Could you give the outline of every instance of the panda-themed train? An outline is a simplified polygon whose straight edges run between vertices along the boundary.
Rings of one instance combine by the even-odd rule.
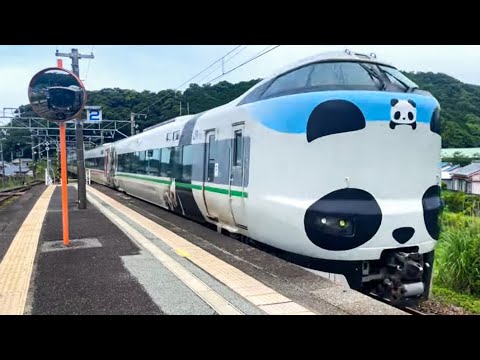
[[[345,276],[351,288],[374,293],[398,303],[407,300],[417,301],[428,297],[432,274],[435,246],[439,236],[439,214],[441,210],[439,161],[441,148],[439,103],[431,94],[421,89],[394,67],[373,56],[347,52],[327,53],[304,59],[268,77],[231,102],[199,114],[178,117],[152,127],[137,135],[98,147],[85,153],[86,168],[90,171],[92,181],[109,186],[195,220],[212,224],[233,234],[241,235],[291,256],[291,260],[316,269]],[[76,173],[75,156],[69,161],[69,171]]]

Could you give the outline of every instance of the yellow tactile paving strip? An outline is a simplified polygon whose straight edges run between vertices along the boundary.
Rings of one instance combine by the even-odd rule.
[[[55,186],[49,186],[42,194],[24,221],[12,242],[0,265],[0,315],[24,315],[26,301],[38,243],[42,226]]]
[[[223,283],[241,296],[249,301],[267,313],[273,315],[314,315],[314,313],[284,296],[233,266],[219,259],[171,231],[107,196],[92,187],[88,186],[87,191],[94,195],[104,202],[156,236],[182,256],[186,257],[193,263]]]
[[[143,248],[149,252],[194,292],[208,304],[220,315],[242,315],[243,313],[225,299],[197,277],[188,271],[172,258],[154,244],[133,227],[109,210],[105,208],[96,200],[90,197],[89,201],[98,208],[115,223],[129,236],[135,241],[139,243]]]

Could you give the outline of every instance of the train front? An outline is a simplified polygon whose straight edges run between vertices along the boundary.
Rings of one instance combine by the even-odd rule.
[[[360,61],[332,62],[332,74],[324,75],[318,81],[328,78],[328,84],[343,71],[342,86],[326,86],[297,91],[286,96],[272,96],[251,106],[253,116],[263,125],[255,130],[262,141],[252,145],[252,152],[265,153],[265,163],[252,159],[252,197],[255,172],[265,177],[269,176],[263,169],[285,168],[285,164],[291,164],[296,171],[282,171],[282,175],[259,191],[262,201],[260,213],[270,214],[262,219],[265,228],[275,228],[271,243],[285,250],[316,259],[316,267],[325,271],[344,274],[352,288],[376,293],[393,301],[417,300],[428,295],[433,268],[434,248],[439,237],[440,191],[440,105],[430,93],[423,91],[393,67]],[[348,75],[352,81],[360,81],[360,75],[353,74],[354,68],[372,79],[375,88],[349,86],[344,82]],[[272,145],[276,143],[276,152],[271,152]],[[319,64],[327,69],[326,62]]]

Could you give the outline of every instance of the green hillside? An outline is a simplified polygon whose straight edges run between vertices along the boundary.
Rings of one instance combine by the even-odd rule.
[[[163,90],[157,93],[149,91],[138,92],[134,90],[114,88],[108,88],[97,91],[89,91],[88,105],[102,106],[104,119],[129,120],[131,112],[141,112],[148,113],[147,119],[140,117],[137,121],[140,131],[148,127],[179,115],[182,104],[182,115],[187,114],[187,105],[190,114],[198,113],[229,102],[246,91],[261,79],[257,79],[232,84],[226,81],[213,85],[204,85],[192,84],[184,91]],[[441,73],[426,72],[404,73],[418,84],[420,88],[430,91],[440,102],[442,109],[442,144],[444,148],[455,148],[480,147],[480,86],[465,84],[454,78]],[[7,160],[16,142],[20,142],[24,150],[25,156],[30,156],[30,148],[23,136],[31,134],[24,131],[11,131],[8,139],[4,144]],[[31,110],[30,106],[25,106],[20,109],[25,116],[36,116]],[[145,110],[144,109],[155,101],[154,105]],[[129,135],[130,127],[127,127],[125,132]]]

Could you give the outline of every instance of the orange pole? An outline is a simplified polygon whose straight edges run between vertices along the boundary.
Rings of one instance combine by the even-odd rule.
[[[66,124],[63,122],[59,124],[60,129],[60,133],[61,169],[61,175],[62,197],[62,210],[63,232],[63,244],[68,247],[69,244],[69,231],[68,208],[68,201],[67,180],[68,182],[67,173],[67,166],[66,143]]]

